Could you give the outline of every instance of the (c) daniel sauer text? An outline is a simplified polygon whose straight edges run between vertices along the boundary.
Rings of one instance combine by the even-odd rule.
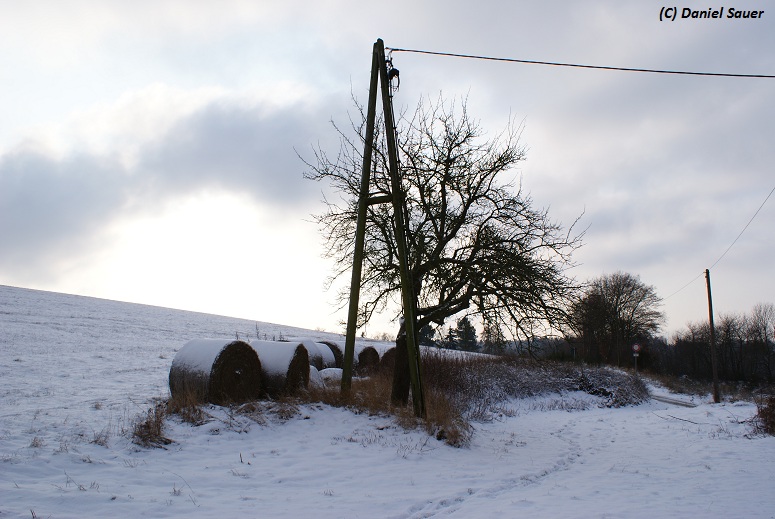
[[[660,11],[659,17],[660,21],[675,21],[679,19],[757,19],[763,18],[765,10],[743,10],[735,8],[727,8],[723,7],[715,8],[710,8],[703,10],[698,10],[687,7],[682,8],[663,6]]]

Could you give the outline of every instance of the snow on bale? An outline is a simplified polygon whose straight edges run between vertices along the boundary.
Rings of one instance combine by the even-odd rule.
[[[261,363],[254,349],[244,342],[218,339],[201,339],[189,341],[178,351],[173,360],[169,376],[169,384],[172,397],[186,399],[193,397],[197,402],[208,402],[218,405],[243,402],[258,399],[261,391]]]
[[[309,386],[312,388],[316,388],[320,389],[325,387],[325,383],[320,371],[313,365],[310,365],[310,373]]]
[[[336,358],[331,347],[324,343],[308,338],[291,338],[289,342],[299,342],[307,349],[311,365],[316,367],[319,371],[323,369],[337,367]]]
[[[251,341],[250,345],[258,355],[261,363],[261,377],[262,387],[270,396],[274,397],[293,394],[308,386],[310,377],[310,367],[309,356],[305,347],[297,342]]]
[[[342,368],[328,368],[321,371],[320,375],[323,381],[330,385],[340,384],[342,378],[343,370]]]

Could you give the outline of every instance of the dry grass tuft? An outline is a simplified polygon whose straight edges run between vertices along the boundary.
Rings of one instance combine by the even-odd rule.
[[[197,392],[193,390],[176,392],[166,403],[166,414],[178,416],[182,421],[195,425],[201,425],[209,421],[209,417],[202,408],[203,403]]]
[[[775,395],[771,394],[759,396],[756,401],[757,407],[757,414],[755,418],[755,432],[762,434],[775,435]]]
[[[145,447],[156,447],[163,448],[165,446],[173,442],[163,435],[165,419],[167,415],[167,406],[165,402],[161,402],[152,407],[134,423],[132,434],[134,442]]]

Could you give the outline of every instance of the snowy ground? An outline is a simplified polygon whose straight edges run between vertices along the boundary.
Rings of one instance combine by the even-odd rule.
[[[167,395],[167,374],[174,354],[188,339],[256,335],[255,322],[13,288],[0,288],[0,519],[15,517],[402,517],[644,517],[775,517],[775,496],[771,478],[775,471],[775,437],[753,437],[746,422],[756,411],[751,403],[712,404],[701,400],[694,409],[656,402],[621,409],[553,410],[560,403],[593,398],[579,393],[512,402],[514,416],[477,426],[470,448],[454,449],[418,431],[405,431],[384,417],[370,417],[321,406],[306,406],[288,420],[269,410],[255,419],[211,407],[212,420],[202,427],[173,422],[166,435],[175,440],[166,450],[138,448],[125,432],[155,397]],[[259,323],[259,334],[335,338],[331,335]]]

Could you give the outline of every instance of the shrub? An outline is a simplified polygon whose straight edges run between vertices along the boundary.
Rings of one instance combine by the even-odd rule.
[[[757,411],[755,427],[757,433],[775,435],[775,395],[772,394],[768,395],[764,395],[757,399]]]

